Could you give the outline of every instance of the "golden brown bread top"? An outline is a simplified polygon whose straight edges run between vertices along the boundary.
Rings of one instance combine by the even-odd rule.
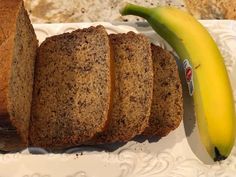
[[[23,1],[21,0],[0,0],[0,22],[1,20],[0,26],[0,30],[3,35],[5,39],[9,37],[13,32],[14,35],[16,28],[16,24],[17,16],[19,12],[19,11],[23,5]],[[0,44],[2,43],[2,39],[0,39]],[[1,35],[0,35],[1,38],[3,36]]]

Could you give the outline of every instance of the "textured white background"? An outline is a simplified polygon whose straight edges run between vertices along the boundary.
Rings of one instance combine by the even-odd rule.
[[[184,9],[184,0],[25,0],[25,4],[28,11],[29,11],[30,17],[32,21],[37,23],[56,22],[84,22],[107,21],[126,21],[127,19],[133,21],[140,20],[144,20],[136,17],[122,17],[119,12],[119,10],[124,4],[128,2],[146,6],[154,7],[159,5],[163,6],[170,5],[183,9]]]

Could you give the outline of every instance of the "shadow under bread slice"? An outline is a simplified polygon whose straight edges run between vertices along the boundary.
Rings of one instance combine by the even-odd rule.
[[[150,117],[149,121],[149,125],[142,134],[152,136],[161,136],[159,137],[165,136],[171,131],[178,127],[183,117],[183,107],[182,88],[181,81],[179,77],[178,68],[175,60],[172,54],[158,46],[152,44],[151,49],[152,47],[152,54],[154,74],[154,83],[153,98]]]
[[[97,133],[103,130],[107,122],[110,100],[111,87],[110,66],[110,51],[109,38],[104,27],[99,26],[75,31],[71,33],[67,33],[48,38],[43,42],[39,48],[36,64],[35,79],[35,85],[33,94],[32,115],[30,133],[30,137],[31,145],[49,148],[64,148],[80,144],[85,141],[93,137]]]
[[[153,85],[153,70],[151,54],[151,47],[148,39],[143,35],[130,32],[126,34],[111,34],[110,36],[111,44],[113,48],[114,76],[114,87],[113,94],[112,107],[111,111],[109,115],[109,120],[107,128],[104,132],[98,134],[89,142],[86,144],[96,144],[118,142],[125,142],[131,139],[135,136],[142,133],[148,124],[152,99]]]

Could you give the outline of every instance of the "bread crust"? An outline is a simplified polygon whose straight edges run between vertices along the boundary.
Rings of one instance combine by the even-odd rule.
[[[14,43],[14,39],[16,30],[16,24],[17,16],[22,5],[22,2],[19,0],[7,1],[9,0],[0,0],[0,56],[0,67],[1,65],[0,74],[0,126],[2,130],[0,133],[0,142],[2,143],[1,150],[14,150],[18,147],[21,146],[19,140],[20,138],[10,120],[10,117],[8,105],[8,86],[11,72],[10,71],[12,60]],[[13,130],[11,136],[7,130],[6,132],[6,127],[11,127]],[[25,144],[22,145],[25,146]]]
[[[7,114],[8,112],[8,84],[10,76],[10,71],[12,60],[14,43],[14,39],[16,31],[16,26],[17,16],[19,12],[23,5],[21,0],[0,0],[0,53],[0,67],[1,65],[0,74],[0,114]]]

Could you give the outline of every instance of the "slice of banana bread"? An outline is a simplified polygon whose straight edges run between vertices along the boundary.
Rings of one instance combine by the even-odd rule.
[[[80,144],[94,136],[98,132],[102,131],[107,121],[110,101],[111,97],[110,56],[111,55],[108,35],[103,26],[99,26],[75,31],[71,33],[67,33],[51,37],[46,39],[39,48],[36,62],[35,79],[35,85],[33,95],[32,116],[30,128],[30,139],[31,145],[49,148],[54,148],[67,147]]]
[[[147,38],[143,35],[130,32],[126,34],[114,34],[110,35],[111,44],[113,48],[114,69],[114,73],[115,83],[113,95],[112,109],[110,115],[109,123],[105,131],[96,135],[88,144],[106,143],[117,142],[115,141],[122,142],[127,141],[131,139],[135,136],[142,133],[148,124],[150,113],[153,88],[153,70],[151,54],[151,49],[150,44]]]
[[[23,0],[0,0],[0,150],[15,150],[27,146],[28,142],[28,132],[30,117],[31,103],[33,86],[34,70],[36,51],[38,44],[35,33],[23,4]]]
[[[149,121],[149,125],[142,134],[151,136],[156,135],[161,137],[166,135],[172,130],[178,127],[182,119],[183,115],[183,106],[182,89],[181,82],[179,77],[178,68],[175,60],[173,56],[167,51],[158,46],[152,45],[152,54],[154,75],[153,102],[152,100],[151,115]]]

